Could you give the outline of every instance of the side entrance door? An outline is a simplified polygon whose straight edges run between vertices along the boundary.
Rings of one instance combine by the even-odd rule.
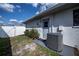
[[[43,22],[43,38],[47,39],[45,38],[47,38],[47,34],[49,31],[49,19],[44,19]]]

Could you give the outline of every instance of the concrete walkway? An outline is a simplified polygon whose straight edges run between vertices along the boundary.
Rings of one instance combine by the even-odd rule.
[[[58,52],[60,55],[65,56],[74,56],[74,48],[70,47],[66,45],[63,45],[63,49],[62,52]],[[46,44],[45,40],[40,40],[36,39],[38,40],[34,40],[34,43],[38,44],[46,48],[48,48],[46,45]]]
[[[74,56],[74,48],[66,45],[64,45],[63,48],[62,52],[59,52],[60,55],[67,56]]]
[[[33,42],[42,46],[46,48],[47,48],[44,42],[41,40],[36,39],[36,40],[33,41]]]

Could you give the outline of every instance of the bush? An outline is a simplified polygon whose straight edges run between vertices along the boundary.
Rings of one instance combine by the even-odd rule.
[[[24,34],[26,34],[24,35],[29,37],[30,30],[29,32],[29,30],[25,30]]]
[[[39,38],[39,34],[37,30],[36,29],[32,29],[29,31],[26,30],[25,33],[25,35],[33,39],[35,39]]]

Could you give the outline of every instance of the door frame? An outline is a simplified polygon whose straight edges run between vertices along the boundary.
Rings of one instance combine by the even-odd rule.
[[[46,39],[47,37],[47,35],[46,36],[45,38],[45,33],[44,32],[46,28],[48,31],[47,33],[49,33],[49,22],[49,18],[45,18],[44,20],[43,18],[43,38]],[[46,22],[48,22],[46,25],[48,26],[46,27],[45,26],[45,21]]]

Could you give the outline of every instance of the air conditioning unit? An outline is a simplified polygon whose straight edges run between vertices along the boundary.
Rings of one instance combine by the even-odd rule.
[[[58,33],[48,33],[47,36],[47,47],[53,50],[58,51],[58,52],[63,50],[63,37],[61,33],[60,32]]]

